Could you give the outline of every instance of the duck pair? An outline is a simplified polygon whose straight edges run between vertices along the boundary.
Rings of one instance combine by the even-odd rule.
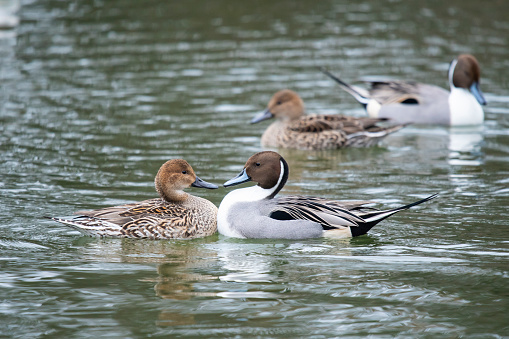
[[[63,218],[51,217],[50,219],[72,227],[89,236],[108,237],[163,239],[205,237],[213,234],[217,231],[226,236],[244,238],[304,239],[324,236],[340,238],[357,236],[365,234],[380,221],[400,211],[433,199],[436,195],[396,208],[382,211],[364,207],[367,201],[337,201],[314,197],[300,196],[276,197],[288,179],[289,167],[284,158],[276,152],[267,151],[256,154],[249,158],[240,174],[223,185],[227,187],[251,181],[259,184],[255,186],[234,190],[225,196],[218,209],[208,200],[186,193],[182,190],[191,186],[212,189],[219,187],[199,178],[188,163],[181,159],[170,160],[161,166],[155,178],[155,186],[160,198],[96,210],[76,212],[77,216],[72,218]]]
[[[305,115],[304,103],[296,92],[289,90],[282,90],[273,95],[264,111],[252,119],[251,123],[256,123],[273,118],[277,119],[263,133],[261,141],[263,146],[303,149],[334,149],[348,147],[367,147],[375,144],[388,135],[397,131],[409,123],[457,126],[482,124],[484,120],[484,113],[481,105],[485,105],[486,101],[480,88],[480,66],[475,57],[468,54],[462,54],[450,64],[449,74],[450,91],[432,85],[409,81],[370,81],[371,87],[369,91],[348,84],[325,69],[321,71],[338,83],[344,90],[350,94],[366,109],[369,117],[355,117],[339,115]],[[383,127],[378,124],[388,120],[397,125]]]

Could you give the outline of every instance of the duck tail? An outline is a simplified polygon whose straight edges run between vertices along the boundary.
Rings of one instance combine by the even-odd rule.
[[[55,217],[44,216],[44,217],[60,223],[79,231],[84,234],[93,237],[113,236],[117,236],[121,233],[119,232],[120,227],[112,223],[102,222],[86,216],[78,216],[71,219],[67,219]]]
[[[357,227],[351,227],[352,236],[357,236],[365,234],[373,227],[381,221],[387,218],[400,211],[408,209],[415,206],[431,200],[437,197],[438,193],[432,195],[420,200],[403,206],[388,210],[382,211],[376,211],[365,213],[359,216],[365,220],[365,223],[361,224]]]
[[[337,83],[338,83],[341,88],[351,95],[365,108],[370,100],[370,98],[365,95],[361,94],[357,89],[343,81],[338,77],[331,73],[326,69],[324,67],[320,67],[319,70]]]
[[[376,144],[388,135],[400,130],[410,124],[408,123],[406,124],[400,124],[392,126],[386,127],[381,127],[376,131],[365,131],[349,134],[345,137],[347,138],[345,146],[356,147],[369,147]]]

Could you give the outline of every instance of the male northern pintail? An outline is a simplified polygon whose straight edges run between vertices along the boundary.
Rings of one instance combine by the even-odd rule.
[[[351,202],[330,200],[316,197],[296,196],[275,197],[287,181],[289,170],[287,162],[278,153],[270,151],[264,151],[251,156],[238,176],[224,183],[225,188],[231,186],[250,181],[258,182],[258,185],[235,190],[226,195],[219,206],[218,215],[218,231],[223,235],[240,238],[266,238],[301,239],[325,236],[325,237],[346,238],[365,234],[380,221],[400,211],[404,210],[435,198],[437,194],[407,205],[392,209],[382,211],[363,207],[368,202],[364,201]]]
[[[190,165],[183,159],[174,159],[168,161],[161,166],[155,178],[155,187],[160,197],[144,201],[90,211],[75,212],[78,216],[67,219],[54,217],[49,219],[68,225],[89,236],[106,237],[138,238],[159,239],[204,237],[215,233],[217,229],[217,207],[208,200],[185,193],[183,189],[191,186],[212,189],[218,188],[218,186],[204,181],[197,176]]]
[[[339,115],[305,115],[304,103],[296,92],[287,89],[276,92],[268,103],[267,109],[253,118],[251,124],[275,117],[276,119],[265,131],[262,136],[261,142],[263,146],[302,149],[334,149],[346,147],[365,147],[373,145],[389,134],[401,129],[404,125],[400,125],[388,127],[378,127],[377,123],[387,119],[371,118],[358,118]]]
[[[390,80],[367,81],[371,86],[370,91],[346,83],[323,68],[322,72],[337,82],[341,88],[353,96],[366,110],[371,118],[388,118],[397,123],[432,124],[458,126],[483,124],[484,118],[484,113],[481,105],[486,105],[486,101],[480,89],[480,65],[474,56],[467,54],[463,54],[451,62],[448,73],[450,88],[450,92],[437,86],[410,81]]]

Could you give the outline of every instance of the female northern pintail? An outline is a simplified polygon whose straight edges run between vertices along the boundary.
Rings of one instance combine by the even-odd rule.
[[[404,125],[400,125],[388,127],[378,127],[377,123],[387,119],[359,118],[338,115],[305,115],[304,103],[297,93],[287,89],[276,92],[269,101],[267,109],[253,118],[251,124],[275,117],[276,119],[265,131],[262,136],[261,142],[263,146],[303,149],[334,149],[346,147],[364,147],[373,145],[389,134],[401,129]]]
[[[337,82],[341,88],[353,96],[366,110],[370,117],[377,118],[388,118],[398,123],[433,124],[456,126],[483,124],[484,119],[484,113],[481,105],[486,105],[486,101],[480,89],[480,65],[474,56],[467,54],[462,54],[452,61],[448,72],[450,87],[450,92],[437,86],[410,81],[367,81],[371,86],[370,91],[346,83],[323,68],[322,72]]]
[[[204,181],[197,176],[190,165],[183,159],[174,159],[168,161],[161,166],[155,178],[155,187],[160,197],[140,202],[105,208],[97,210],[76,212],[77,216],[69,219],[59,218],[49,218],[72,227],[89,236],[108,237],[162,239],[177,238],[191,238],[207,236],[217,232],[217,207],[208,200],[185,193],[183,189],[191,186],[212,189],[218,188],[218,186]]]
[[[437,194],[407,205],[383,211],[362,207],[367,201],[348,202],[329,200],[315,197],[295,196],[275,197],[285,184],[287,180],[289,171],[287,162],[277,152],[265,151],[251,156],[238,176],[224,183],[225,188],[231,186],[250,181],[258,182],[256,186],[234,190],[225,196],[219,207],[218,214],[218,231],[223,235],[240,238],[266,238],[301,239],[325,236],[325,237],[346,238],[365,234],[380,221],[396,213],[435,198]]]

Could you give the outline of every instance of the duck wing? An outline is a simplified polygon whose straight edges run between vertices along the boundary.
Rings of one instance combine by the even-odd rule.
[[[369,91],[371,99],[374,99],[382,105],[398,103],[403,104],[422,104],[422,98],[420,95],[420,84],[414,81],[390,80],[373,80],[371,81],[364,81],[370,84],[371,87]]]
[[[194,214],[185,209],[179,212],[177,211],[170,216],[161,216],[147,215],[127,223],[122,226],[122,232],[123,236],[131,238],[145,238],[156,239],[179,238],[188,238],[193,236],[197,233],[199,224]]]
[[[351,212],[349,208],[353,209],[358,208],[364,204],[363,202],[351,203],[346,203],[343,205],[339,202],[332,203],[326,199],[303,196],[284,196],[276,199],[274,207],[269,216],[274,219],[283,220],[307,220],[316,222],[321,224],[324,229],[331,229],[355,226],[365,223],[364,219]]]
[[[305,116],[289,124],[288,129],[294,132],[305,133],[321,133],[319,132],[334,130],[333,126],[329,120],[321,118],[324,116],[314,115],[308,115],[310,116]]]
[[[368,202],[354,202],[352,205],[347,202],[335,201],[318,198],[302,196],[288,196],[277,198],[276,204],[269,216],[274,219],[283,220],[297,220],[301,219],[308,220],[320,223],[325,230],[338,229],[349,227],[353,236],[358,236],[366,233],[379,222],[387,218],[400,211],[405,210],[436,198],[439,194],[434,194],[425,198],[412,203],[395,208],[387,210],[366,209],[363,205]]]
[[[75,214],[105,221],[122,226],[136,222],[137,225],[144,224],[174,225],[177,227],[189,224],[189,218],[193,215],[188,207],[180,206],[182,205],[168,203],[158,198],[139,202],[89,211],[78,211]]]
[[[366,77],[360,80],[369,85],[370,89],[367,91],[362,88],[348,84],[324,68],[319,68],[323,73],[332,79],[344,90],[351,95],[362,105],[366,108],[370,99],[374,99],[382,105],[398,103],[403,104],[421,104],[424,99],[422,94],[429,90],[428,88],[424,89],[423,87],[435,87],[437,86],[427,85],[413,81],[409,81],[386,79],[378,77]]]
[[[364,131],[379,130],[380,128],[377,123],[388,120],[384,118],[375,118],[363,117],[359,118],[350,116],[338,115],[324,115],[312,114],[300,118],[300,119],[291,123],[288,128],[292,131],[297,132],[306,132],[317,133],[329,130],[341,130],[348,134]]]
[[[376,202],[372,201],[358,200],[338,201],[321,198],[314,197],[312,198],[326,205],[335,208],[341,208],[346,209],[350,211],[378,211],[378,209],[371,207],[364,206],[368,204],[373,204]]]
[[[102,220],[119,225],[122,225],[131,221],[150,215],[156,216],[159,215],[167,215],[163,213],[165,206],[164,202],[160,199],[151,199],[140,202],[127,204],[88,211],[79,211],[74,213],[74,214]]]

